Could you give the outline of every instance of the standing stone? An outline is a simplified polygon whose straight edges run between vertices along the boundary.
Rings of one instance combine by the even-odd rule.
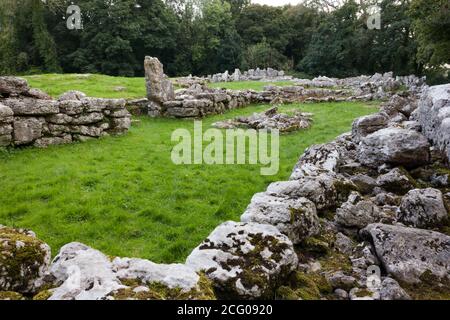
[[[235,69],[235,71],[232,76],[233,81],[240,81],[241,75],[241,73],[239,69]]]
[[[162,110],[162,106],[164,102],[176,99],[172,83],[164,73],[162,63],[156,58],[146,56],[144,63],[145,72],[147,95],[150,103],[149,110],[149,115],[154,116],[161,114]]]

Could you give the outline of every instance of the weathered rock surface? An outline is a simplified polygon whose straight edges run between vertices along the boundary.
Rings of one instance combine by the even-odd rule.
[[[43,278],[49,266],[51,255],[49,246],[45,243],[36,238],[33,232],[21,229],[14,229],[0,225],[0,291],[15,291],[21,293],[28,294],[36,292],[43,284]]]
[[[423,134],[432,141],[439,148],[446,154],[448,160],[450,160],[450,84],[447,84],[428,88],[423,94],[419,102],[419,107],[417,111],[417,118],[422,127]]]
[[[409,175],[406,170],[397,167],[393,169],[387,173],[378,177],[376,181],[377,185],[386,191],[398,194],[403,194],[410,190],[414,188],[414,182]]]
[[[395,280],[391,278],[387,277],[382,280],[381,284],[380,293],[380,300],[411,300],[411,298],[406,291],[402,288],[401,287],[396,280]]]
[[[430,158],[429,151],[430,146],[427,139],[419,133],[411,130],[396,128],[386,128],[371,134],[362,139],[358,147],[358,158],[361,163],[367,166],[377,168],[384,164],[396,166],[404,166],[408,168],[416,167],[427,164]]]
[[[112,269],[112,264],[108,257],[102,253],[98,251],[80,243],[73,242],[63,246],[58,254],[53,261],[50,270],[50,274],[54,279],[53,283],[59,287],[53,290],[49,300],[94,300],[105,299],[108,294],[113,291],[124,287],[117,278]]]
[[[396,279],[408,283],[416,283],[421,281],[421,276],[426,272],[437,278],[450,278],[450,237],[440,233],[432,231],[406,227],[395,225],[388,225],[376,223],[369,225],[362,231],[362,235],[366,237],[373,243],[377,255],[386,271]]]
[[[392,221],[395,217],[389,215],[389,213],[380,208],[369,199],[366,199],[357,192],[352,192],[347,201],[339,208],[336,211],[335,222],[342,226],[352,228],[363,228],[371,223],[383,221]]]
[[[398,220],[406,224],[418,228],[425,228],[438,226],[444,222],[448,217],[448,213],[445,206],[443,196],[441,191],[433,188],[429,188],[425,189],[415,189],[410,191],[402,198]]]
[[[319,231],[319,220],[314,203],[305,198],[291,199],[272,196],[265,193],[259,193],[254,195],[249,206],[241,217],[241,222],[254,222],[264,224],[269,224],[274,226],[283,233],[288,236],[291,241],[295,244],[311,236],[316,235]]]
[[[355,143],[359,143],[363,138],[370,134],[387,127],[389,120],[388,114],[382,113],[376,113],[376,114],[364,116],[355,120],[352,126],[352,137]]]
[[[216,228],[205,241],[190,254],[186,261],[186,265],[192,267],[197,271],[204,271],[207,277],[211,279],[222,298],[264,298],[272,295],[278,283],[284,279],[296,268],[298,261],[291,242],[287,237],[283,235],[273,226],[253,223],[245,223],[225,222]]]

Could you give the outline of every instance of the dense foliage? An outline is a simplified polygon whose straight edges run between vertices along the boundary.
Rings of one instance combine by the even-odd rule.
[[[73,2],[81,8],[82,30],[67,30],[66,21],[70,15],[66,11],[72,0],[1,0],[0,5],[0,73],[60,72],[95,73],[128,76],[141,76],[143,72],[142,62],[145,55],[158,56],[163,62],[169,75],[204,75],[236,68],[273,67],[313,75],[348,76],[393,70],[398,75],[442,72],[443,65],[450,63],[450,17],[448,0],[344,0],[332,2],[325,0],[309,0],[297,6],[274,7],[251,4],[249,0],[80,0]],[[375,4],[381,8],[381,29],[370,30],[366,25],[371,12],[369,6]]]

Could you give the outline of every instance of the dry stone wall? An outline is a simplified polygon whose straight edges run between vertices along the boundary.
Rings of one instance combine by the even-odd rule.
[[[447,159],[450,159],[450,85],[442,85],[429,88],[425,91],[419,104],[419,107],[415,115],[423,129],[423,132],[426,137],[433,141],[440,150],[447,155]]]
[[[177,83],[190,83],[190,87],[174,91],[173,86],[163,71],[163,66],[157,58],[146,57],[144,62],[147,85],[147,103],[143,100],[129,102],[129,107],[140,112],[146,103],[146,113],[153,117],[199,118],[214,114],[219,114],[231,109],[244,107],[253,103],[271,103],[275,104],[300,102],[313,103],[317,102],[364,101],[379,99],[388,99],[403,88],[405,91],[420,92],[424,84],[424,79],[413,76],[405,77],[394,77],[392,73],[379,74],[343,79],[339,79],[324,77],[318,77],[312,80],[296,79],[295,85],[281,87],[270,85],[266,86],[263,91],[245,90],[238,91],[234,90],[208,88],[206,83],[212,79],[190,77],[183,79],[176,79]],[[272,79],[280,76],[280,72],[272,69],[262,70],[251,70],[241,76],[240,72],[237,68],[232,78],[238,80],[247,80],[256,74],[258,79]],[[220,76],[224,82],[231,78],[227,72]]]
[[[125,107],[125,99],[111,99],[89,98],[80,92],[72,91],[61,95],[58,100],[54,100],[43,92],[36,89],[30,89],[27,82],[23,79],[12,77],[0,77],[0,146],[5,147],[10,146],[14,147],[30,145],[38,147],[46,147],[50,145],[63,144],[111,135],[117,135],[127,132],[131,124],[131,116]]]

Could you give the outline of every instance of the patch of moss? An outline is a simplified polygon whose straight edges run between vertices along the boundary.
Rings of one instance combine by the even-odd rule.
[[[330,251],[330,247],[328,243],[324,241],[319,239],[320,238],[310,237],[312,238],[307,238],[303,243],[304,248],[310,252],[316,255],[327,255]]]
[[[155,282],[144,284],[137,279],[121,279],[121,283],[129,287],[127,288],[119,289],[112,294],[115,300],[215,300],[216,298],[212,283],[205,275],[204,273],[200,273],[197,287],[192,289],[189,291],[184,291],[180,288],[170,288],[163,284],[158,282]],[[141,286],[147,287],[148,291],[134,292],[134,289]]]
[[[52,291],[50,290],[45,290],[41,291],[33,297],[33,300],[48,300],[52,295]]]
[[[352,191],[358,191],[358,187],[352,182],[347,180],[335,180],[333,184],[334,188],[336,189],[338,202],[346,202],[349,196]]]
[[[9,253],[0,255],[0,264],[3,268],[4,272],[2,276],[5,280],[10,289],[16,290],[21,292],[25,292],[29,290],[30,283],[38,273],[40,267],[45,261],[45,253],[41,246],[43,242],[19,230],[2,226],[0,229],[0,239],[2,243],[2,248],[0,249]]]
[[[363,297],[372,297],[372,292],[367,289],[357,289],[355,293],[356,297],[362,298]]]
[[[351,273],[352,271],[352,265],[350,259],[346,255],[332,251],[333,252],[329,255],[319,260],[321,264],[322,268],[322,270],[331,272],[342,271],[345,273]]]
[[[400,282],[401,287],[410,295],[412,299],[417,300],[450,300],[450,281],[446,278],[440,278],[435,276],[428,270],[422,274],[419,278],[421,282],[419,283],[412,284]]]
[[[24,300],[25,298],[20,293],[9,291],[0,291],[0,300]]]
[[[318,300],[332,293],[332,287],[329,283],[324,276],[318,273],[303,273],[298,271],[292,273],[287,284],[277,289],[276,294],[276,299],[295,300]]]

